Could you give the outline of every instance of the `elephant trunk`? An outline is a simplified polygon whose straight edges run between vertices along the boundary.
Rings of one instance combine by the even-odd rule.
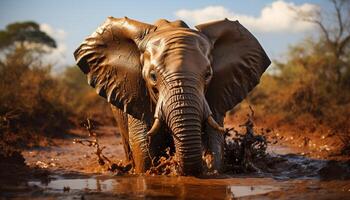
[[[203,118],[203,99],[198,90],[192,86],[181,85],[181,86],[169,91],[170,93],[164,103],[164,116],[169,128],[172,130],[176,152],[176,156],[180,165],[180,173],[186,175],[196,175],[202,172],[202,159],[201,154],[202,150],[201,139],[201,126]]]

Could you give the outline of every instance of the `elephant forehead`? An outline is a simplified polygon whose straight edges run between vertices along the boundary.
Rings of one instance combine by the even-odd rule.
[[[194,49],[199,47],[201,51],[207,52],[205,51],[210,51],[211,45],[209,41],[198,32],[198,31],[187,28],[168,28],[168,29],[157,31],[150,35],[150,37],[148,41],[147,46],[153,48],[164,48],[164,50],[168,50],[168,49],[180,46],[184,48],[190,48]]]
[[[157,33],[152,34],[147,45],[146,50],[150,53],[151,63],[154,63],[154,65],[162,64],[165,66],[173,65],[171,66],[188,65],[208,65],[208,57],[211,49],[210,42],[197,31],[189,29],[181,28],[172,28],[170,29],[162,30]]]

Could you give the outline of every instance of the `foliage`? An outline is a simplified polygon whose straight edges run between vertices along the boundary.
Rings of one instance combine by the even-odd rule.
[[[249,100],[253,105],[263,108],[263,112],[271,114],[277,113],[281,115],[283,119],[289,122],[297,122],[298,118],[303,115],[308,115],[317,122],[329,126],[330,128],[345,131],[349,128],[346,121],[350,116],[349,108],[350,102],[350,85],[348,84],[350,67],[350,61],[344,62],[340,61],[330,54],[325,48],[321,48],[323,41],[321,40],[317,41],[309,39],[301,43],[292,47],[289,52],[288,59],[286,62],[275,62],[277,70],[276,74],[265,74],[262,78],[261,83],[255,91],[250,95]],[[344,69],[339,80],[336,70],[332,67],[340,63]]]
[[[86,83],[85,76],[79,71],[78,67],[67,67],[64,73],[55,75],[51,73],[51,64],[43,64],[42,59],[44,54],[48,52],[44,48],[57,46],[55,41],[45,33],[40,31],[39,26],[33,22],[26,22],[24,23],[16,23],[8,25],[4,31],[0,31],[0,46],[3,56],[0,63],[0,154],[11,154],[24,148],[36,145],[44,145],[53,137],[64,137],[70,128],[72,128],[79,123],[80,119],[88,117],[94,117],[102,120],[105,124],[111,123],[112,115],[108,105],[99,97],[95,93]]]
[[[333,2],[335,13],[335,19],[328,16],[312,15],[304,15],[304,19],[313,23],[319,26],[319,36],[305,39],[301,42],[290,47],[287,55],[287,59],[283,61],[274,61],[274,69],[272,73],[265,73],[259,85],[249,96],[247,102],[253,105],[257,112],[257,117],[267,125],[274,127],[279,127],[288,125],[289,130],[293,129],[296,131],[308,131],[317,134],[323,134],[322,132],[328,132],[338,135],[342,138],[347,138],[350,134],[350,125],[348,121],[350,115],[350,18],[343,18],[350,15],[350,2],[346,1],[340,1],[334,0]],[[344,142],[344,146],[350,145],[350,142]],[[326,19],[334,23],[325,23]]]
[[[101,97],[97,95],[93,88],[90,87],[87,83],[86,77],[80,70],[77,66],[70,66],[72,67],[67,67],[63,73],[59,75],[60,85],[61,89],[61,93],[60,97],[64,99],[62,99],[73,113],[76,119],[76,122],[79,122],[87,118],[91,118],[96,120],[106,125],[112,125],[114,120],[109,104]]]
[[[45,32],[41,31],[39,26],[37,23],[30,21],[26,21],[28,22],[20,22],[14,23],[7,25],[5,30],[0,30],[0,49],[8,48],[13,45],[17,43],[22,43],[22,44],[26,42],[32,43],[36,43],[41,45],[45,45],[49,47],[56,48],[56,44],[55,40],[46,34]]]
[[[58,81],[51,76],[50,71],[50,65],[42,66],[26,61],[30,50],[23,48],[19,48],[7,56],[5,61],[0,65],[0,89],[1,93],[0,97],[1,135],[1,147],[8,145],[9,149],[17,149],[25,147],[29,145],[34,145],[41,136],[61,136],[63,131],[69,128],[70,124],[68,118],[70,111],[65,108],[64,102],[60,101],[59,94],[60,96],[59,88],[57,87]]]

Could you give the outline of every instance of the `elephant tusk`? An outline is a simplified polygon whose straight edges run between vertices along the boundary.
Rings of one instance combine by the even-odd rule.
[[[224,132],[226,131],[224,127],[220,126],[210,114],[207,120],[208,124],[213,128],[217,130],[222,133],[226,133]]]
[[[154,136],[159,130],[161,126],[161,123],[159,119],[157,118],[156,118],[151,128],[147,133],[147,136]]]

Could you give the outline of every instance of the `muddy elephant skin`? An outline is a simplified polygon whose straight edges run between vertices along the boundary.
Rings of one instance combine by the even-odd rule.
[[[220,170],[222,159],[224,139],[223,134],[223,119],[226,111],[230,110],[244,98],[258,84],[262,74],[270,64],[270,60],[254,36],[237,21],[224,20],[198,25],[195,30],[190,28],[182,21],[169,22],[163,19],[159,20],[153,25],[143,23],[127,18],[117,18],[109,17],[101,26],[78,47],[74,54],[80,69],[87,75],[88,83],[95,88],[97,93],[110,102],[122,134],[127,159],[133,162],[135,171],[139,173],[145,172],[151,165],[152,158],[158,156],[168,147],[172,147],[180,164],[180,173],[184,175],[199,175],[202,171],[202,152],[212,153],[214,160],[213,165],[215,169]],[[148,137],[152,138],[148,145]]]

